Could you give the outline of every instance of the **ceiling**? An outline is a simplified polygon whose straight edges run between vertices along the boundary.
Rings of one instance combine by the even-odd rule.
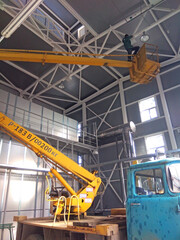
[[[40,5],[16,31],[8,38],[3,39],[0,43],[0,48],[17,49],[50,50],[66,51],[79,53],[126,54],[122,43],[122,39],[125,33],[133,34],[133,44],[141,46],[140,37],[144,31],[151,37],[148,43],[157,45],[159,48],[159,57],[162,68],[172,67],[179,63],[180,41],[180,30],[179,26],[180,18],[180,4],[179,0],[113,0],[72,0],[44,0]],[[50,107],[68,114],[75,109],[81,108],[83,103],[86,103],[97,98],[101,95],[107,93],[121,81],[129,81],[129,70],[124,68],[83,66],[75,65],[52,64],[0,61],[0,83],[1,87],[15,92],[22,97],[29,100],[36,101],[40,104],[45,104]],[[20,10],[26,2],[25,0],[4,0],[0,5],[0,32],[4,29],[11,20]],[[85,26],[86,32],[82,38],[78,39],[78,29],[83,25]]]

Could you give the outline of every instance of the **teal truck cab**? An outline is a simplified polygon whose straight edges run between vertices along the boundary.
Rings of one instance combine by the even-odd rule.
[[[128,240],[180,240],[180,160],[168,159],[163,160],[152,161],[131,166],[128,172],[127,197],[127,203],[126,207],[127,215],[127,234]]]

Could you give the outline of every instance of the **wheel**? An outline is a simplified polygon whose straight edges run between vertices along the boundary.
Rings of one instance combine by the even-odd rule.
[[[38,234],[33,234],[29,235],[26,239],[27,240],[44,240],[44,237],[42,235]]]

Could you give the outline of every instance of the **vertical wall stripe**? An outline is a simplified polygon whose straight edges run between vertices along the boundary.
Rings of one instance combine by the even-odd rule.
[[[27,125],[30,129],[31,126],[30,125],[30,120],[31,106],[31,101],[29,104],[29,108],[28,119]]]
[[[6,106],[5,115],[7,115],[9,102],[10,97],[10,93],[8,93],[8,96]]]
[[[5,188],[7,191],[6,187],[7,181],[7,172],[9,171],[5,170],[4,179],[2,194],[1,200],[0,213],[0,221],[2,221],[2,213],[4,202],[5,192]],[[10,139],[8,147],[7,158],[6,162],[7,164],[9,163],[9,159],[11,147],[11,142],[12,142]],[[5,215],[5,212],[4,213]],[[3,218],[4,220],[4,217]]]
[[[124,125],[126,123],[128,123],[128,119],[127,114],[126,106],[124,94],[123,85],[122,81],[120,81],[119,84],[120,98],[121,105],[122,111],[123,121]]]
[[[163,90],[163,88],[160,76],[158,74],[156,78],[157,79],[157,83],[160,95],[161,100],[164,113],[166,122],[169,135],[172,147],[172,149],[177,149],[177,145],[173,130],[173,129],[170,116],[166,100]]]
[[[13,115],[13,120],[15,120],[15,116],[17,103],[17,95],[15,98],[14,108]]]

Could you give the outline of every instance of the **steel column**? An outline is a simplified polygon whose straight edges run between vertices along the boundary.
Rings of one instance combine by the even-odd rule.
[[[172,125],[170,116],[166,100],[163,90],[162,81],[161,83],[161,78],[158,74],[156,78],[157,79],[157,83],[159,91],[162,104],[164,113],[167,126],[168,130],[171,143],[172,147],[172,149],[177,149],[177,145],[174,134]]]

